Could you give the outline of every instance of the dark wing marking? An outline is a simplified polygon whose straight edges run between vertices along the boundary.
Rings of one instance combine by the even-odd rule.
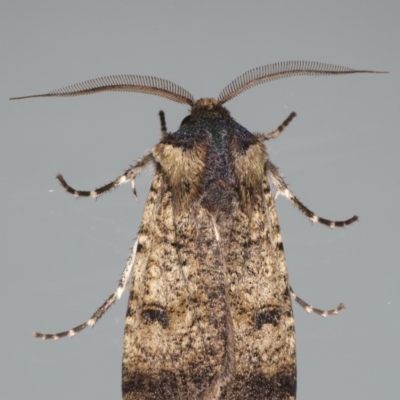
[[[186,90],[170,81],[160,78],[150,76],[134,75],[112,75],[89,80],[85,81],[52,91],[48,93],[11,98],[10,100],[14,100],[38,97],[65,97],[83,95],[106,91],[136,92],[155,95],[166,98],[179,103],[188,104],[192,107],[195,100],[191,94]]]
[[[287,61],[266,65],[252,69],[244,73],[235,79],[222,90],[218,99],[219,103],[222,104],[230,100],[241,93],[257,85],[271,81],[297,75],[337,75],[359,73],[388,73],[382,71],[358,70],[346,67],[317,62],[303,61]]]

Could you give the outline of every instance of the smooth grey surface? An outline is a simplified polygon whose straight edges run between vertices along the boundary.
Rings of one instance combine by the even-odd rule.
[[[35,99],[10,103],[8,97],[40,93],[99,76],[126,73],[153,75],[171,80],[189,90],[196,98],[216,96],[225,85],[249,68],[284,60],[312,60],[354,67],[390,71],[390,75],[364,75],[340,77],[296,77],[252,88],[226,105],[236,119],[251,131],[267,132],[277,127],[293,109],[299,114],[284,134],[269,144],[271,159],[280,167],[295,194],[316,213],[327,218],[344,219],[358,213],[361,222],[345,229],[332,230],[311,224],[282,197],[277,202],[291,282],[297,294],[317,307],[329,308],[344,300],[348,308],[338,316],[325,319],[307,314],[295,304],[298,363],[298,399],[316,400],[359,399],[398,399],[400,318],[399,271],[399,100],[400,78],[399,27],[400,3],[396,1],[247,1],[109,1],[0,1],[1,75],[0,99],[1,121],[1,371],[0,398],[9,400],[120,399],[122,339],[127,295],[94,328],[58,342],[43,342],[32,338],[32,331],[53,332],[68,329],[86,320],[115,288],[139,226],[152,172],[147,172],[137,180],[140,203],[134,203],[129,184],[99,199],[76,199],[65,193],[54,178],[58,171],[76,188],[91,189],[111,181],[160,139],[158,110],[165,110],[169,129],[174,131],[187,113],[187,107],[160,98],[138,94],[109,93],[65,99]]]

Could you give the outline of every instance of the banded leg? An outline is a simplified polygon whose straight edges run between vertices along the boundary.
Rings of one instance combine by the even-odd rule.
[[[296,115],[296,113],[292,112],[277,129],[267,134],[257,134],[260,140],[268,140],[273,139],[279,136],[283,131],[286,128]]]
[[[323,310],[316,308],[313,307],[300,298],[296,295],[291,287],[290,288],[290,292],[292,299],[296,301],[303,309],[309,313],[315,313],[323,317],[327,317],[329,315],[337,315],[342,309],[346,309],[344,303],[340,303],[336,308],[328,310]]]
[[[34,332],[33,335],[36,338],[40,338],[44,340],[50,340],[48,339],[56,340],[67,336],[72,337],[81,331],[90,326],[94,326],[107,310],[119,299],[129,283],[135,261],[136,252],[137,248],[137,239],[132,249],[131,254],[128,259],[117,288],[115,292],[99,307],[89,320],[67,331],[62,332],[53,334],[45,334],[37,332]]]
[[[161,127],[162,138],[163,138],[168,134],[167,129],[166,123],[165,114],[161,109],[159,112],[160,123]]]
[[[282,195],[290,200],[293,205],[297,208],[307,217],[313,222],[317,222],[327,226],[331,228],[338,227],[344,227],[353,223],[358,220],[358,216],[354,216],[346,220],[342,221],[334,221],[330,220],[320,217],[313,212],[300,202],[296,197],[289,189],[278,169],[272,162],[268,161],[267,166],[267,172],[277,190],[276,197],[279,195]]]
[[[76,190],[67,184],[62,175],[58,174],[56,177],[67,192],[72,194],[77,197],[91,197],[96,198],[100,195],[115,189],[122,184],[131,181],[132,189],[135,198],[137,198],[134,179],[142,170],[151,163],[154,162],[153,155],[150,153],[145,156],[137,161],[135,165],[132,166],[127,170],[119,177],[115,180],[106,185],[94,190],[90,191]]]

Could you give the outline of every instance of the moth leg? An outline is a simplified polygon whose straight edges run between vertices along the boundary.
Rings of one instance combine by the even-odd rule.
[[[257,134],[260,140],[268,140],[273,139],[279,136],[283,131],[286,128],[296,115],[296,113],[292,112],[277,129],[267,134]]]
[[[335,315],[339,313],[342,309],[346,309],[344,303],[340,303],[336,308],[328,310],[323,310],[316,308],[313,307],[300,298],[296,295],[291,287],[290,288],[290,292],[292,299],[296,301],[303,309],[309,313],[315,313],[321,316],[326,317],[329,315]]]
[[[89,320],[67,331],[62,332],[53,334],[45,334],[37,332],[34,332],[33,335],[36,338],[40,338],[44,340],[53,339],[51,340],[56,340],[67,336],[72,337],[81,331],[90,326],[94,326],[107,310],[119,299],[129,283],[132,271],[134,265],[138,241],[136,241],[132,249],[131,254],[128,259],[126,265],[119,282],[116,290],[96,311]]]
[[[167,129],[166,123],[165,114],[161,109],[159,112],[160,123],[161,127],[162,138],[163,138],[168,134]]]
[[[334,221],[323,218],[317,215],[298,200],[296,196],[290,191],[278,169],[272,162],[268,161],[267,166],[267,172],[277,190],[276,197],[279,195],[282,195],[290,200],[293,205],[297,208],[307,217],[313,222],[317,222],[327,226],[331,228],[338,227],[344,227],[353,223],[358,220],[358,216],[354,216],[349,219],[342,221]]]
[[[154,161],[153,157],[151,153],[150,153],[145,156],[137,161],[135,165],[132,166],[127,170],[119,177],[115,180],[106,185],[94,190],[90,191],[76,190],[67,184],[67,183],[61,174],[57,174],[56,177],[67,192],[72,194],[77,197],[91,197],[96,198],[100,195],[115,189],[122,184],[131,181],[132,189],[135,198],[137,198],[137,195],[135,187],[134,179],[146,166]]]

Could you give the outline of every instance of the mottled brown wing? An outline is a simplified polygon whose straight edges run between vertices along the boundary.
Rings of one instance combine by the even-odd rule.
[[[163,170],[158,166],[148,198],[139,235],[133,282],[128,307],[125,332],[123,364],[123,400],[140,399],[238,399],[294,399],[296,382],[294,331],[286,267],[273,200],[266,177],[262,182],[264,195],[252,201],[252,210],[242,207],[243,199],[234,199],[230,213],[223,212],[212,215],[197,201],[193,201],[178,209]]]
[[[160,170],[155,175],[147,202],[139,235],[133,282],[128,307],[125,332],[123,364],[123,399],[170,399],[217,398],[223,376],[227,350],[233,355],[230,321],[229,310],[226,302],[227,290],[219,245],[215,241],[212,218],[203,208],[194,205],[187,211],[181,211],[179,215],[174,214],[171,196],[162,174]]]
[[[296,361],[294,324],[287,271],[277,216],[274,202],[267,179],[263,179],[263,201],[254,204],[254,208],[250,222],[244,213],[237,212],[238,219],[232,222],[232,233],[226,247],[230,250],[226,262],[230,283],[230,298],[235,344],[235,377],[227,392],[226,399],[296,399]]]

